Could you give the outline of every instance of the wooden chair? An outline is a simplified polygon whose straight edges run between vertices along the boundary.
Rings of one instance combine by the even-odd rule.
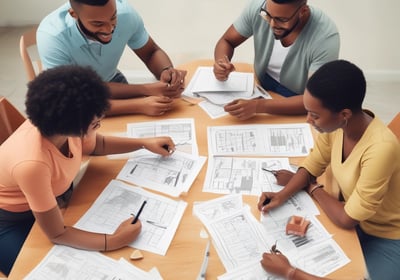
[[[388,125],[388,126],[397,137],[400,141],[400,111],[391,121]]]
[[[36,46],[36,36],[37,26],[27,31],[20,37],[20,53],[27,75],[29,81],[33,80],[36,76],[36,75],[42,71],[42,65],[37,53],[36,51],[36,56],[34,56],[34,51],[31,49]]]
[[[5,97],[0,96],[0,146],[22,123],[24,122],[26,118],[10,103],[9,103]]]

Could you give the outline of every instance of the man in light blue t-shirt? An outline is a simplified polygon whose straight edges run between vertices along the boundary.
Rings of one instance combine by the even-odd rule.
[[[306,113],[303,103],[302,97],[308,77],[322,65],[339,57],[340,40],[338,31],[333,21],[318,9],[307,5],[307,0],[251,0],[240,16],[228,29],[219,40],[216,45],[214,53],[214,72],[217,79],[222,81],[227,79],[230,72],[235,70],[234,66],[230,61],[236,48],[249,38],[253,36],[255,54],[254,59],[254,71],[257,79],[263,88],[277,93],[287,98],[266,99],[236,100],[225,106],[225,111],[242,120],[248,119],[259,113],[293,115]]]
[[[71,0],[48,15],[41,21],[37,33],[37,44],[40,58],[45,68],[51,68],[62,65],[73,64],[92,67],[110,87],[112,96],[110,109],[106,115],[128,114],[132,113],[150,115],[161,115],[173,108],[173,100],[182,94],[186,71],[174,69],[172,62],[168,56],[153,40],[146,31],[142,18],[129,4],[126,0]],[[117,68],[120,59],[126,46],[132,49],[159,81],[154,83],[140,84],[129,84],[124,76]]]

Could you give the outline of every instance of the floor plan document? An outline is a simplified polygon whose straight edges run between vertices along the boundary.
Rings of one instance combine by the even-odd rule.
[[[256,158],[234,157],[222,157],[217,156],[213,157],[209,157],[206,178],[203,187],[203,192],[207,192],[224,194],[235,193],[258,196],[264,191],[273,191],[273,185],[276,185],[276,179],[271,172],[266,171],[263,169],[274,170],[284,169],[291,170],[288,158]]]
[[[120,172],[117,176],[118,179],[143,187],[161,192],[171,196],[176,197],[184,192],[188,192],[192,184],[206,161],[206,157],[200,156],[194,156],[183,152],[175,151],[171,156],[165,157],[151,153],[144,153],[128,160]]]
[[[237,156],[253,155],[262,156],[286,156],[291,157],[308,155],[310,150],[313,146],[313,140],[310,125],[306,123],[296,123],[292,124],[272,124],[217,126],[208,127],[208,141],[209,155],[220,156],[228,156],[226,155]]]
[[[140,220],[142,224],[142,230],[137,240],[130,244],[131,247],[152,252],[161,255],[165,255],[179,224],[188,203],[181,200],[176,201],[163,196],[154,194],[141,188],[129,185],[117,180],[112,180],[89,209],[76,224],[74,227],[89,231],[112,234],[117,228],[121,222],[129,218],[133,213],[135,216],[144,200],[147,202],[140,216]]]
[[[98,252],[92,251],[81,250],[70,247],[59,245],[55,245],[48,253],[44,259],[24,279],[29,280],[52,280],[56,279],[73,280],[81,279],[102,280],[126,280],[130,279],[143,280],[160,280],[162,279],[157,269],[153,269],[148,272],[142,270],[122,259],[117,261]]]
[[[171,137],[175,145],[176,150],[184,152],[195,155],[198,155],[198,148],[196,140],[196,133],[195,128],[194,119],[190,118],[184,118],[180,119],[169,119],[150,122],[127,123],[127,136],[134,138],[144,138],[162,136],[167,136]]]

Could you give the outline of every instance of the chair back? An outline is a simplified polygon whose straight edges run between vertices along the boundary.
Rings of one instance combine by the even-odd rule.
[[[42,71],[42,65],[37,52],[36,43],[36,36],[37,26],[27,31],[21,36],[20,41],[20,55],[23,62],[26,73],[29,81],[33,80],[36,76],[36,75]]]
[[[26,118],[10,103],[9,103],[5,97],[0,96],[0,146],[22,123],[24,122]]]
[[[392,120],[388,125],[388,126],[400,141],[400,111]]]

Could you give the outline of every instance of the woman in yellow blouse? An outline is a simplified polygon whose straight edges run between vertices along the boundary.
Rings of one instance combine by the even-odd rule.
[[[352,63],[342,60],[337,60],[325,64],[310,77],[304,95],[304,104],[307,111],[307,121],[320,133],[313,149],[298,170],[281,191],[274,193],[262,193],[258,207],[260,211],[266,212],[280,205],[296,192],[305,189],[319,204],[332,221],[340,227],[347,229],[356,228],[371,279],[399,279],[400,275],[400,146],[398,140],[382,121],[371,112],[361,108],[366,92],[366,80],[361,70]],[[335,178],[339,185],[344,201],[340,201],[328,194],[316,180],[325,170],[330,163]],[[262,202],[268,197],[271,201],[263,207]]]

